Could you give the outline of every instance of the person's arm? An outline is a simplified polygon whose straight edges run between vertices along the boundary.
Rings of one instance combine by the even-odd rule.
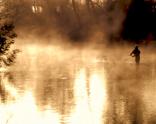
[[[134,49],[130,54],[131,57],[134,53]]]

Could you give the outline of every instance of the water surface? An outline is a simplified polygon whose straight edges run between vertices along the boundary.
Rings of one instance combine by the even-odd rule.
[[[156,124],[156,107],[155,103],[156,99],[155,95],[156,91],[155,74],[155,69],[154,58],[149,62],[143,60],[139,67],[137,67],[131,58],[120,58],[116,52],[115,58],[111,57],[108,53],[101,50],[68,49],[64,49],[60,47],[31,45],[27,45],[22,48],[22,52],[18,57],[17,63],[6,72],[1,72],[0,75],[0,119],[0,124]]]

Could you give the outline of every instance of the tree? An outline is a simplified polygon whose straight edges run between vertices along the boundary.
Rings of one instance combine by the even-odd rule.
[[[15,40],[14,40],[17,36],[17,35],[14,30],[14,25],[12,21],[12,17],[11,12],[13,10],[9,10],[9,2],[5,1],[6,2],[1,3],[0,7],[2,8],[4,9],[2,9],[0,14],[4,16],[1,16],[0,21],[0,55],[1,59],[0,60],[1,60],[0,65],[2,61],[6,64],[4,65],[9,65],[14,62],[16,53],[20,50],[17,49],[13,50],[10,49],[11,45],[15,43]],[[1,56],[5,56],[5,58],[3,57]]]
[[[14,31],[14,26],[11,22],[10,24],[5,24],[1,26],[0,31],[0,54],[5,54],[9,49],[12,43],[13,44],[15,42],[14,39],[15,37],[16,39],[17,35]]]
[[[79,13],[78,12],[77,6],[75,0],[72,0],[72,4],[74,12],[76,16],[78,23],[79,26],[81,26],[81,22]]]

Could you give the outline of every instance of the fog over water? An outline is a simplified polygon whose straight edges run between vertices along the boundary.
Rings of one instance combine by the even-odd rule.
[[[94,48],[90,46],[86,46],[79,48],[71,47],[67,47],[60,45],[48,45],[36,43],[32,44],[29,43],[18,47],[23,51],[18,56],[16,64],[12,67],[11,67],[9,72],[1,72],[1,105],[0,109],[2,118],[1,121],[2,124],[16,124],[31,123],[29,124],[37,123],[41,124],[45,123],[50,124],[50,123],[59,124],[65,123],[66,124],[76,124],[80,123],[85,124],[104,124],[102,123],[111,124],[125,123],[132,124],[134,123],[151,124],[155,123],[155,98],[153,94],[155,93],[155,58],[154,53],[150,50],[153,48],[144,47],[140,47],[142,53],[141,58],[141,64],[137,68],[134,59],[128,55],[134,46],[117,46],[110,48],[104,46],[102,48]]]
[[[24,6],[30,5],[26,2],[21,10],[18,16],[15,16],[16,31],[18,35],[14,47],[20,49],[21,51],[17,56],[16,63],[4,72],[0,72],[0,124],[156,124],[156,107],[155,103],[156,99],[155,94],[156,90],[155,77],[156,69],[155,44],[153,43],[148,45],[140,44],[139,48],[141,51],[141,58],[140,65],[136,65],[134,58],[130,56],[130,54],[136,44],[131,43],[119,40],[120,38],[116,36],[121,27],[122,21],[125,17],[124,13],[120,13],[121,18],[113,23],[109,24],[103,16],[99,16],[105,21],[98,21],[98,25],[93,22],[89,22],[85,14],[82,17],[81,23],[82,27],[77,27],[77,23],[76,19],[71,21],[71,16],[68,15],[69,10],[61,11],[62,8],[55,8],[56,11],[67,12],[67,16],[59,15],[61,16],[55,15],[60,19],[59,21],[50,14],[48,10],[44,11],[47,6],[41,6],[43,9],[42,13],[36,15],[36,8],[30,8],[30,11],[25,10]],[[114,20],[115,10],[119,8],[116,6],[114,11],[111,11],[110,15]],[[113,32],[114,38],[109,37],[109,32]],[[51,1],[47,1],[49,6],[53,9]],[[85,26],[88,22],[93,26]],[[57,5],[57,1],[53,2]],[[23,11],[24,15],[20,15]]]

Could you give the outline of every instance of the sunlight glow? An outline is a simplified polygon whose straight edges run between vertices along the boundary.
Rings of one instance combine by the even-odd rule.
[[[17,103],[5,105],[1,105],[0,108],[0,114],[1,120],[1,124],[6,124],[7,121],[7,124],[53,124],[60,124],[59,120],[59,115],[51,109],[50,110],[46,110],[42,112],[38,111],[37,106],[36,108],[35,100],[31,92],[29,91],[27,91],[23,97],[24,98],[19,99]]]
[[[80,53],[70,50],[70,51],[59,48],[61,47],[51,46],[37,46],[34,44],[30,44],[32,45],[27,45],[23,46],[23,53],[22,53],[24,57],[21,59],[22,63],[27,62],[26,70],[32,72],[30,77],[28,76],[26,81],[23,81],[24,85],[24,90],[21,95],[17,86],[10,82],[8,78],[1,76],[2,84],[5,89],[7,93],[11,94],[15,99],[14,101],[7,98],[7,103],[0,104],[0,124],[59,124],[63,123],[74,124],[105,124],[104,122],[107,104],[107,90],[105,72],[102,63],[102,69],[98,62],[86,61],[92,59],[91,55],[82,54],[82,56],[76,56]],[[53,108],[50,100],[50,105],[37,106],[38,101],[35,97],[34,93],[36,93],[38,83],[40,83],[40,70],[39,72],[40,67],[45,66],[44,62],[48,68],[44,69],[47,70],[52,66],[56,65],[52,63],[56,63],[62,61],[67,61],[65,60],[70,60],[70,64],[72,64],[73,74],[72,81],[72,98],[71,103],[72,107],[70,111],[67,116],[59,114],[57,108]],[[58,107],[61,105],[56,103]],[[82,63],[82,58],[85,58]],[[55,70],[51,69],[56,74]],[[48,81],[53,81],[52,79]],[[76,59],[76,61],[72,60]],[[54,60],[55,57],[55,62]],[[89,63],[89,68],[88,66]],[[60,75],[60,70],[59,73]]]
[[[26,51],[28,51],[28,53],[32,55],[36,55],[39,48],[37,46],[33,45],[25,47]]]
[[[107,0],[92,0],[92,2],[97,2],[95,3],[99,2],[97,3],[107,2]],[[86,0],[74,0],[77,2],[81,4],[85,4],[86,2]],[[69,1],[72,3],[72,0]]]
[[[35,5],[33,6],[32,7],[32,12],[35,13],[42,13],[43,12],[43,8],[44,7]]]
[[[94,124],[103,124],[103,119],[102,121],[103,115],[103,113],[107,112],[106,111],[107,95],[106,87],[106,83],[105,79],[106,80],[102,72],[97,71],[93,71],[91,75],[89,80],[90,84],[90,109],[92,113],[92,115],[94,118],[93,120]]]
[[[93,72],[89,75],[89,80],[87,81],[86,71],[83,67],[76,75],[75,84],[75,99],[76,105],[74,110],[71,116],[70,120],[70,124],[103,124],[103,116],[105,111],[106,113],[106,94],[106,84],[105,86],[106,80],[104,76],[103,78],[103,73],[98,73],[97,71]]]
[[[90,118],[91,116],[88,105],[89,104],[88,101],[87,87],[86,76],[86,71],[84,68],[80,70],[76,75],[74,91],[75,97],[76,106],[73,113],[72,114],[70,120],[70,124],[92,124],[92,119]]]

